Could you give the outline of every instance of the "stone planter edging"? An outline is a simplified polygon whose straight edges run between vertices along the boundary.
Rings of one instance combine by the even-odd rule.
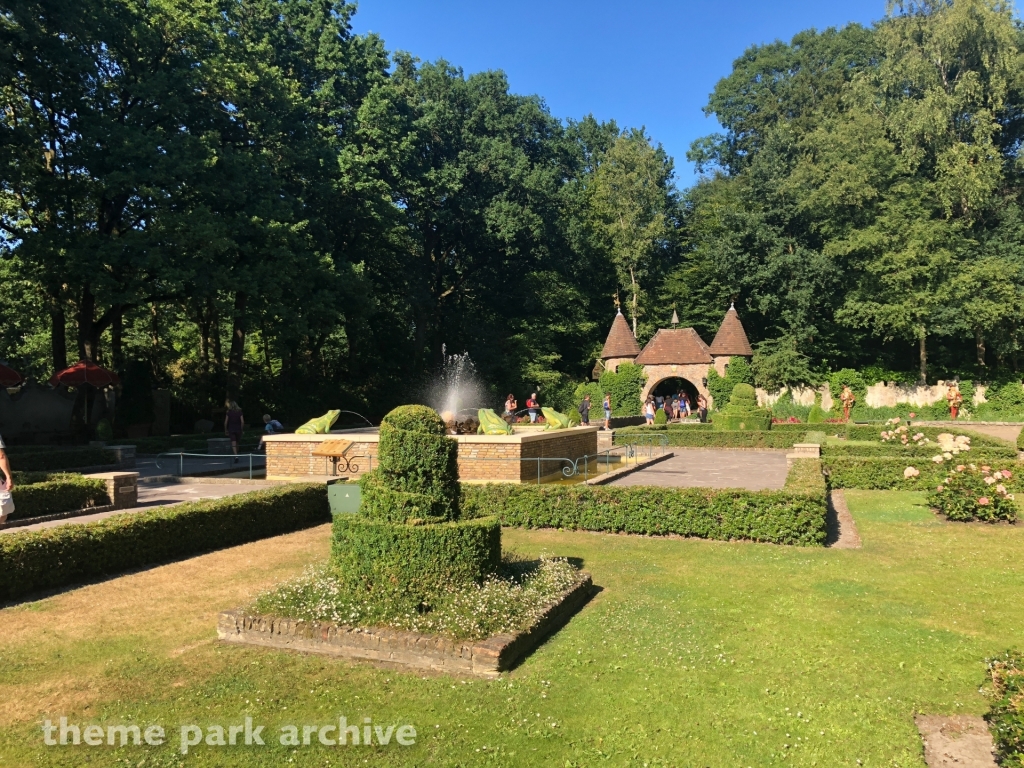
[[[240,610],[223,611],[218,616],[217,635],[223,642],[305,652],[431,670],[437,672],[493,678],[512,667],[586,604],[596,592],[589,574],[584,573],[581,582],[550,607],[533,626],[517,634],[500,634],[478,641],[461,641],[441,636],[384,628],[355,628],[328,622],[313,622],[273,616],[249,615]]]

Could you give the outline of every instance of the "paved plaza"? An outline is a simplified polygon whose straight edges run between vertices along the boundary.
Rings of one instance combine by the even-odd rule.
[[[787,473],[786,450],[714,450],[673,448],[674,456],[647,468],[639,470],[608,483],[615,486],[701,487],[722,488],[742,488],[750,490],[781,489],[784,485]]]

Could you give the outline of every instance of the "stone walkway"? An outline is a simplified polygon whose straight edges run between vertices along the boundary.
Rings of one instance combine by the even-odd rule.
[[[782,489],[787,473],[786,451],[680,449],[674,447],[675,456],[648,468],[642,469],[607,484],[615,486],[633,486],[742,488],[751,490]]]

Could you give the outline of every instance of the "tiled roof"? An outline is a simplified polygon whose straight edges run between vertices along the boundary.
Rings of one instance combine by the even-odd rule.
[[[679,365],[712,363],[712,357],[708,347],[693,328],[658,330],[634,362],[639,365]]]
[[[730,307],[710,347],[711,354],[718,356],[725,355],[745,356],[749,357],[753,355],[753,351],[737,313],[734,307]]]
[[[634,358],[640,353],[640,348],[635,339],[624,316],[619,312],[615,316],[601,355],[601,359],[622,358]]]

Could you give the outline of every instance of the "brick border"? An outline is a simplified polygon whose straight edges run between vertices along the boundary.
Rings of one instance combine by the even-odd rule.
[[[217,634],[222,642],[304,652],[452,674],[493,678],[512,668],[549,635],[561,627],[598,592],[589,574],[583,572],[581,582],[563,595],[559,601],[550,606],[533,626],[517,634],[498,634],[480,641],[460,641],[442,636],[382,628],[355,628],[328,622],[312,622],[272,616],[250,615],[241,610],[224,611],[218,615]]]

